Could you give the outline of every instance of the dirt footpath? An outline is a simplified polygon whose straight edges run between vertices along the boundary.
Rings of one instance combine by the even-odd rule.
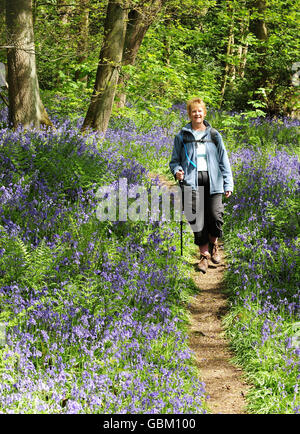
[[[189,336],[189,346],[195,352],[197,366],[199,369],[199,376],[206,386],[206,392],[209,396],[208,404],[210,411],[214,414],[246,414],[245,407],[246,403],[244,398],[250,387],[242,380],[242,370],[231,363],[233,356],[229,348],[229,344],[225,337],[221,322],[222,316],[226,313],[227,305],[226,296],[222,293],[223,281],[223,275],[225,267],[224,259],[224,252],[221,248],[220,253],[222,260],[221,264],[216,265],[211,262],[208,270],[206,274],[194,271],[193,278],[195,283],[199,289],[199,294],[190,302],[191,324]],[[200,260],[195,256],[195,260],[194,265]]]
[[[246,414],[245,408],[246,404],[245,397],[249,387],[242,378],[242,370],[230,362],[234,356],[231,352],[222,325],[222,316],[226,314],[227,300],[222,290],[224,285],[223,278],[225,267],[225,258],[224,251],[220,245],[221,264],[216,265],[209,261],[209,268],[206,274],[195,271],[195,266],[199,260],[199,254],[193,256],[191,264],[192,276],[195,284],[199,289],[199,294],[195,296],[189,306],[191,323],[189,334],[189,346],[195,353],[197,367],[199,368],[199,379],[205,383],[206,394],[210,397],[207,403],[212,414]],[[175,184],[159,174],[158,178],[161,185],[170,189]],[[184,226],[190,233],[184,235],[193,237],[187,221]],[[156,178],[155,174],[149,173],[150,178]]]

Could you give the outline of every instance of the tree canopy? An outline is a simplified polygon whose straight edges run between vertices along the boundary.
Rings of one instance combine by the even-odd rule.
[[[297,73],[297,58],[299,43],[296,36],[299,32],[297,7],[294,1],[256,0],[229,1],[189,0],[162,0],[146,1],[134,0],[111,2],[104,0],[18,0],[31,3],[38,83],[43,99],[51,100],[51,96],[55,94],[67,99],[69,108],[74,104],[81,104],[84,115],[88,112],[90,98],[97,88],[97,78],[100,64],[113,65],[117,73],[112,100],[119,109],[127,102],[136,104],[140,107],[168,107],[193,95],[201,95],[212,107],[230,110],[255,110],[261,113],[297,115],[300,111],[297,105],[298,89],[291,77]],[[111,59],[112,45],[120,33],[116,31],[108,41],[106,29],[109,21],[110,3],[117,4],[124,12],[124,35],[118,56]],[[7,48],[11,39],[11,29],[5,17],[5,0],[0,0],[0,46],[0,62],[7,63]],[[15,4],[17,0],[10,0],[9,4]]]

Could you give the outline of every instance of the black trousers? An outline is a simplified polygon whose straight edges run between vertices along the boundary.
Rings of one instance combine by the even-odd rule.
[[[198,171],[198,186],[204,186],[204,224],[202,230],[195,232],[193,228],[194,220],[189,222],[194,232],[194,241],[196,245],[201,246],[207,244],[209,240],[209,234],[214,237],[221,237],[222,233],[224,206],[222,202],[222,193],[210,195],[210,191],[209,176],[207,171]],[[192,193],[192,211],[194,215],[196,212],[196,193],[194,190]]]

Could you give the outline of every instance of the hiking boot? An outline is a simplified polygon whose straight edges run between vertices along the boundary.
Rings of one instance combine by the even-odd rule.
[[[218,242],[214,242],[216,243],[211,243],[211,251],[210,249],[211,257],[211,261],[215,264],[219,264],[221,262],[221,258],[219,254],[218,247]]]
[[[208,268],[208,261],[210,257],[210,255],[209,254],[205,254],[201,253],[200,256],[200,261],[197,265],[198,272],[199,271],[206,273]]]

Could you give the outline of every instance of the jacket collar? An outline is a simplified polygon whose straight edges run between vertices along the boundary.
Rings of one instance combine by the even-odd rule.
[[[192,122],[190,122],[184,127],[183,127],[181,131],[183,132],[185,131],[193,134],[192,131]],[[205,137],[210,129],[211,129],[211,126],[208,121],[204,120],[203,122],[206,127],[205,134],[203,137]]]

